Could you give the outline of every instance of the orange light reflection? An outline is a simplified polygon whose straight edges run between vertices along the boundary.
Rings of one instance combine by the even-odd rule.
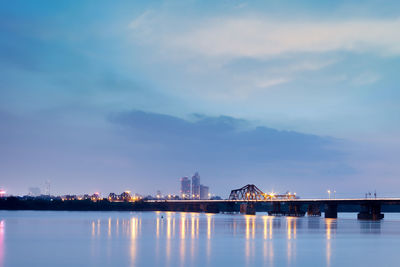
[[[171,220],[172,220],[170,216],[171,216],[171,213],[167,213],[167,231],[166,248],[166,254],[167,262],[169,262],[171,254]]]
[[[325,219],[326,227],[326,265],[329,266],[330,266],[331,260],[331,236],[332,224],[334,223],[335,219],[327,218]]]
[[[290,241],[291,237],[291,236],[292,224],[291,226],[292,222],[292,218],[291,217],[287,217],[287,237]]]
[[[160,236],[160,220],[158,217],[156,220],[156,236],[158,240]]]
[[[207,238],[210,239],[211,237],[211,222],[212,218],[211,216],[213,215],[207,214]]]
[[[108,221],[108,236],[110,239],[111,235],[111,218],[109,218]]]
[[[139,223],[137,218],[133,217],[130,220],[129,224],[130,228],[130,236],[131,242],[130,247],[131,265],[134,266],[135,264],[136,257],[137,245],[136,241],[138,232],[138,227]]]
[[[97,226],[97,235],[100,236],[100,219],[98,219]]]
[[[185,214],[182,213],[181,216],[181,239],[184,239],[185,238],[186,224],[186,219]]]
[[[195,218],[196,217],[192,216],[191,221],[191,236],[193,240],[195,237]]]
[[[246,229],[246,239],[249,239],[250,237],[250,217],[246,215],[245,217]]]
[[[171,217],[167,217],[167,239],[170,239],[171,237]]]
[[[116,234],[118,237],[119,233],[119,220],[117,217],[116,226]]]
[[[255,216],[253,216],[252,219],[252,239],[256,238],[255,237]]]
[[[95,237],[95,223],[96,222],[92,221],[92,237]]]
[[[263,216],[264,228],[264,239],[267,239],[268,229],[267,231],[268,222],[268,218],[267,216]]]
[[[183,212],[181,215],[181,235],[180,252],[180,261],[183,266],[184,266],[185,258],[185,242],[186,242],[185,238],[186,228],[186,216]]]
[[[4,262],[4,253],[5,247],[4,243],[5,227],[5,220],[1,220],[0,223],[0,266],[3,266]]]

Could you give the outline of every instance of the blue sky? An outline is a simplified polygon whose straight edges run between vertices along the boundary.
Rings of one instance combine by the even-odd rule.
[[[399,98],[400,40],[400,4],[396,1],[363,1],[338,1],[326,3],[319,1],[179,1],[121,1],[117,3],[105,1],[14,1],[0,3],[0,186],[15,194],[25,194],[31,186],[43,187],[44,180],[51,180],[53,193],[115,192],[130,189],[134,192],[154,194],[158,189],[166,193],[177,193],[179,178],[199,170],[203,184],[209,185],[212,192],[225,197],[231,189],[253,182],[264,190],[295,191],[304,196],[326,196],[326,189],[336,189],[338,196],[359,196],[376,189],[382,195],[398,195],[400,169],[398,165],[400,116]]]

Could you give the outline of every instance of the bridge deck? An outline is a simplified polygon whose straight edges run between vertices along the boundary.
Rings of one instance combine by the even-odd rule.
[[[261,200],[148,200],[145,202],[155,202],[159,203],[159,202],[182,203],[216,203],[220,202],[224,203],[235,202],[233,203],[241,202],[245,203],[250,202],[254,202],[258,203],[263,202],[267,203],[280,202],[288,202],[293,203],[295,202],[301,204],[311,203],[332,204],[354,204],[370,202],[377,202],[383,204],[400,204],[400,198],[352,198],[330,199],[318,198],[320,199],[314,198],[316,199],[283,199]]]

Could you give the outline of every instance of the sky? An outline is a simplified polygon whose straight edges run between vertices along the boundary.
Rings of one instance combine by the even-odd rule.
[[[328,1],[117,1],[1,1],[0,21],[0,187],[15,195],[26,195],[31,187],[38,187],[45,193],[46,181],[50,181],[52,194],[117,193],[127,190],[145,195],[160,191],[165,194],[179,194],[179,178],[199,172],[202,184],[208,185],[212,194],[228,197],[230,190],[252,183],[266,192],[296,191],[300,197],[327,197],[327,190],[336,191],[337,197],[359,197],[376,190],[378,196],[400,196],[400,104],[400,3],[396,1]]]

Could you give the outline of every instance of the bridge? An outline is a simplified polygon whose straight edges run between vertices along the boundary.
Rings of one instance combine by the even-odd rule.
[[[232,190],[228,199],[224,200],[148,200],[149,208],[156,210],[198,212],[211,212],[215,213],[222,212],[239,212],[245,214],[256,214],[256,212],[268,212],[269,215],[278,216],[294,216],[298,217],[303,216],[321,216],[324,211],[325,218],[337,218],[339,212],[358,212],[357,218],[363,220],[379,220],[384,218],[383,212],[400,212],[400,198],[353,198],[331,199],[303,199],[299,198],[294,194],[289,193],[280,195],[272,193],[268,194],[263,192],[254,185],[247,185],[241,188]]]

